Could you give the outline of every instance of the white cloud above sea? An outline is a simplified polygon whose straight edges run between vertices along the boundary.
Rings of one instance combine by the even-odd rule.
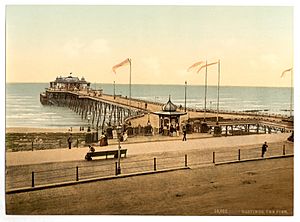
[[[106,54],[106,55],[111,53],[112,51],[109,45],[108,41],[102,38],[98,38],[91,41],[91,42],[84,46],[83,51],[86,53],[102,54]]]
[[[144,67],[144,70],[147,70],[147,73],[152,77],[157,77],[161,75],[161,65],[159,59],[156,57],[145,57],[147,58],[142,58],[141,61]]]
[[[67,56],[68,57],[77,57],[79,56],[82,49],[84,45],[85,44],[78,39],[79,38],[75,38],[70,40],[69,40],[64,44],[62,48],[63,52],[63,54]]]
[[[267,54],[262,54],[260,57],[260,61],[261,61],[265,64],[272,67],[277,66],[278,66],[278,65],[280,61],[279,57],[278,56],[278,55],[271,53]]]
[[[186,77],[188,73],[186,69],[180,69],[176,71],[176,75],[180,77]]]
[[[111,54],[112,50],[107,40],[102,38],[98,38],[90,41],[85,41],[81,39],[77,38],[72,38],[74,39],[69,40],[62,46],[63,54],[71,58],[75,58],[88,55],[106,55]]]

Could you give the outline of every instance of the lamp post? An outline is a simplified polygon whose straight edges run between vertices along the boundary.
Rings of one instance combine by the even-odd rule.
[[[186,100],[187,86],[187,81],[185,81],[185,96],[184,109],[185,113],[186,111]]]
[[[148,112],[148,120],[147,125],[151,125],[150,120],[150,112]]]
[[[216,123],[218,126],[219,118],[219,98],[220,84],[220,58],[218,61],[218,80],[217,95],[217,119]]]
[[[122,128],[119,124],[119,126],[117,126],[116,131],[117,129],[118,143],[118,163],[117,170],[117,174],[121,174],[121,172],[120,159],[121,153],[120,148],[121,150],[120,141],[120,137],[122,132]]]
[[[114,100],[115,98],[115,80],[113,83],[113,90]]]
[[[207,94],[207,61],[206,59],[206,64],[205,69],[206,67],[205,74],[205,91],[204,106],[204,122],[206,122],[206,108]]]

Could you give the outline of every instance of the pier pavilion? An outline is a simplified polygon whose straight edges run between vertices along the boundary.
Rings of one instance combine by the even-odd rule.
[[[165,135],[169,135],[173,130],[175,131],[180,129],[180,116],[186,114],[186,112],[181,112],[177,111],[177,106],[171,102],[170,96],[168,102],[164,105],[162,107],[162,111],[158,111],[153,113],[159,116],[159,133]]]
[[[50,82],[50,88],[55,89],[75,90],[84,90],[89,89],[90,85],[90,82],[87,82],[83,76],[80,80],[78,77],[74,77],[70,75],[66,77],[57,77],[54,81]]]

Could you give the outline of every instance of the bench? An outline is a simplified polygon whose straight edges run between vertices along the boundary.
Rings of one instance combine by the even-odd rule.
[[[109,156],[113,156],[114,158],[118,158],[118,150],[110,150],[108,151],[103,151],[93,152],[89,152],[86,154],[85,159],[89,161],[92,160],[92,157],[96,157],[105,156],[107,160]],[[124,157],[126,157],[127,149],[121,149],[120,152],[120,156],[121,158],[123,153]]]

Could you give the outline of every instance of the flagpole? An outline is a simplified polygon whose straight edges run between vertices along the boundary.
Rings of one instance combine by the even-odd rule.
[[[293,67],[291,70],[291,88],[290,103],[290,117],[292,117],[292,111],[293,97]]]
[[[129,106],[131,106],[131,72],[132,68],[131,67],[131,60],[129,57],[128,60],[130,65],[130,69],[129,84]]]
[[[207,92],[207,61],[206,59],[206,64],[205,79],[205,94],[204,109],[204,123],[206,120],[206,106]]]
[[[218,125],[219,113],[219,94],[220,80],[220,58],[218,61],[218,81],[217,96],[217,123]]]

